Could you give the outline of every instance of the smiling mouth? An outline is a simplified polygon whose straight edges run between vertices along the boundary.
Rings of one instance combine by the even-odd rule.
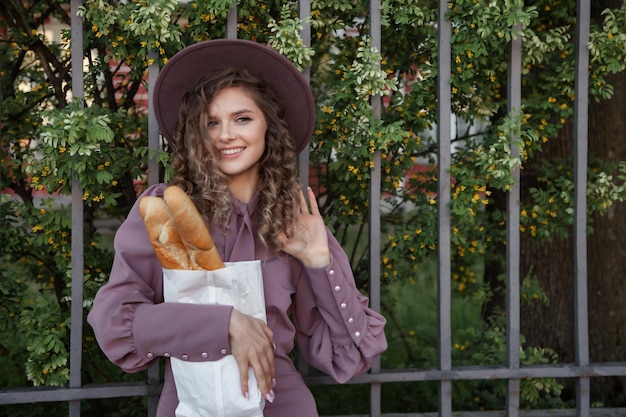
[[[241,152],[246,148],[240,147],[242,148],[238,148],[226,149],[222,150],[221,153],[223,155],[233,155]]]

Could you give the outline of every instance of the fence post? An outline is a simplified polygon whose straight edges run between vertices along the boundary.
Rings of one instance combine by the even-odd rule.
[[[160,170],[156,155],[160,148],[160,139],[158,123],[156,117],[152,104],[153,94],[153,87],[156,83],[160,68],[160,57],[158,51],[153,49],[148,52],[148,57],[152,62],[148,67],[148,141],[149,155],[148,168],[148,184],[151,185],[158,183],[160,179]],[[155,386],[160,384],[160,363],[158,362],[147,370],[148,378],[147,382],[149,386]],[[155,417],[159,398],[158,394],[148,396],[147,407],[148,417]]]
[[[589,70],[589,51],[587,45],[589,41],[590,15],[590,0],[577,0],[576,46],[575,111],[574,154],[574,179],[575,183],[574,210],[574,230],[575,312],[575,356],[576,366],[585,367],[589,365],[589,349],[587,287],[587,197],[588,145],[588,92]],[[577,382],[577,417],[584,417],[590,415],[590,377],[578,377]]]
[[[75,173],[73,173],[71,191],[71,248],[72,252],[71,263],[71,314],[70,337],[70,379],[69,384],[70,388],[80,388],[82,384],[81,376],[82,364],[83,312],[84,239],[83,234],[83,193]],[[72,79],[72,95],[74,100],[84,100],[83,67],[83,19],[77,15],[78,9],[82,4],[82,0],[71,0],[71,57]],[[69,401],[69,417],[80,417],[81,411],[81,405],[80,400]]]
[[[519,353],[520,343],[520,195],[520,168],[516,167],[512,174],[513,182],[507,195],[506,248],[507,278],[507,366],[512,369],[518,369],[520,365],[520,357]],[[507,90],[509,116],[516,118],[521,110],[521,53],[522,39],[521,35],[514,35],[509,44],[509,56]],[[520,379],[509,379],[507,383],[507,416],[514,417],[519,416],[520,396]],[[519,157],[520,151],[516,144],[520,139],[514,132],[511,138],[511,151],[513,159]],[[522,29],[521,24],[517,23],[514,27],[516,33]],[[516,123],[521,124],[521,120],[516,120]]]
[[[370,180],[369,204],[370,264],[370,305],[375,311],[380,311],[381,243],[381,183],[382,179],[381,156],[381,151],[377,149],[372,157],[373,167]],[[370,35],[372,39],[372,47],[382,54],[381,15],[381,5],[380,0],[370,0]],[[381,398],[382,384],[371,382],[370,387],[370,417],[381,417]],[[377,94],[371,98],[372,111],[375,118],[380,119],[381,115],[381,94]],[[372,374],[380,373],[380,357],[375,359],[371,370]],[[380,62],[376,65],[380,68]]]
[[[438,316],[438,325],[439,369],[443,371],[450,371],[452,367],[451,358],[451,221],[450,215],[451,183],[449,170],[451,166],[451,98],[450,76],[451,72],[451,22],[445,17],[448,10],[448,2],[440,1],[438,13],[438,101],[437,105],[438,175],[437,195],[438,207]],[[452,384],[450,380],[441,379],[439,383],[439,415],[443,417],[450,417],[452,413]]]

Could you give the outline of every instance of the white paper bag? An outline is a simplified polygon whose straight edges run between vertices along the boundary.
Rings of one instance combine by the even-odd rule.
[[[176,417],[262,417],[265,403],[257,384],[253,370],[249,368],[249,378],[248,382],[250,398],[246,399],[242,394],[238,366],[233,356],[229,355],[217,361],[190,362],[171,357],[171,365],[179,400],[179,404],[176,410]],[[176,270],[163,269],[164,289],[164,301],[169,302],[230,305],[244,313],[266,321],[265,306],[262,275],[260,261],[226,263],[224,268],[212,271]]]

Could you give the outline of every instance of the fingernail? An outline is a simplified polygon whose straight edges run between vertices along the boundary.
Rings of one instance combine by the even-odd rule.
[[[276,350],[276,348],[277,348],[275,343],[273,343],[273,349]]]
[[[272,387],[274,388],[276,387],[276,383],[277,383],[275,378],[272,378]]]
[[[275,398],[275,394],[274,394],[273,390],[270,390],[265,396],[266,400],[270,402],[270,403],[274,403],[273,402]]]
[[[250,394],[249,392],[245,392],[245,393],[244,395],[247,400],[251,399],[250,398]]]

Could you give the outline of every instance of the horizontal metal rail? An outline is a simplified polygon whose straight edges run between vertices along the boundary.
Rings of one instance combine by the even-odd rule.
[[[395,382],[415,382],[448,380],[452,381],[461,380],[499,380],[537,378],[586,378],[599,377],[626,376],[626,363],[602,363],[581,367],[573,365],[565,365],[553,366],[549,365],[523,366],[519,368],[495,367],[471,367],[455,368],[450,370],[426,369],[383,370],[376,374],[365,374],[353,379],[345,384],[375,384]],[[85,385],[80,388],[51,388],[47,387],[7,390],[0,391],[0,404],[13,404],[111,398],[159,395],[161,385],[150,385],[145,382],[133,382],[131,383],[120,383]],[[311,376],[304,378],[309,386],[336,385],[335,381],[329,376]]]

